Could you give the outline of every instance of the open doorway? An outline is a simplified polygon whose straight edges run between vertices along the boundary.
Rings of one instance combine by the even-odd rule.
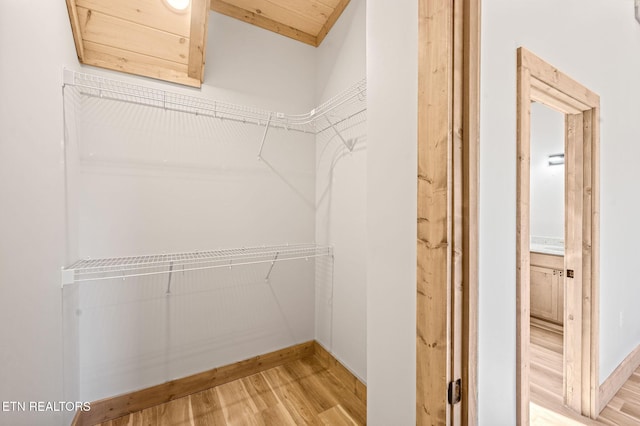
[[[523,48],[518,48],[517,203],[517,303],[517,396],[518,424],[529,425],[530,415],[532,364],[532,351],[531,342],[544,343],[561,356],[561,383],[552,381],[534,383],[534,387],[555,387],[558,392],[557,407],[592,418],[597,417],[598,375],[598,207],[599,203],[598,166],[599,131],[598,127],[599,97],[566,75]],[[547,154],[548,166],[556,166],[563,160],[563,214],[562,249],[558,240],[540,238],[545,236],[532,234],[532,226],[540,227],[538,221],[532,222],[533,197],[532,186],[532,124],[540,114],[545,115],[559,112],[563,117],[563,150]]]
[[[540,417],[540,408],[562,407],[564,403],[563,365],[564,347],[564,300],[565,280],[564,274],[565,198],[565,170],[564,166],[565,134],[565,115],[541,103],[532,102],[530,108],[530,348],[530,371],[529,384],[531,409],[530,420],[534,425]]]

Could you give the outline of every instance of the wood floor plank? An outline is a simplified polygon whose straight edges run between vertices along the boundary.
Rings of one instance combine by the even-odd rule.
[[[640,382],[638,382],[634,381],[633,376],[622,386],[621,390],[622,389],[624,389],[637,395],[640,395]]]
[[[258,414],[265,425],[280,425],[284,426],[295,425],[297,424],[291,415],[284,406],[284,405],[279,402],[275,405],[265,409]]]
[[[289,374],[283,366],[279,366],[262,373],[268,383],[280,401],[291,415],[297,424],[302,424],[317,425],[322,424],[318,416],[314,406],[307,398],[303,390],[293,377]]]
[[[280,404],[278,399],[271,389],[263,376],[259,373],[242,379],[241,380],[248,394],[257,408],[257,410],[261,412],[267,410]]]
[[[626,384],[615,394],[619,397],[625,401],[625,404],[631,404],[640,405],[640,393],[635,392],[629,389]]]
[[[563,393],[563,385],[562,374],[556,371],[551,371],[532,364],[531,367],[531,374],[530,385],[535,385],[541,388],[546,392],[552,392],[561,397]]]
[[[546,387],[532,383],[530,384],[531,394],[531,401],[537,404],[547,408],[552,408],[557,405],[558,406],[564,405],[562,395],[552,389]]]
[[[618,411],[621,409],[623,404],[624,404],[624,400],[617,396],[614,396],[611,400],[607,406],[614,409]]]
[[[223,425],[227,424],[222,410],[222,406],[215,388],[205,390],[191,395],[192,410],[194,423],[194,426]]]
[[[359,424],[366,424],[366,406],[351,390],[344,387],[340,379],[335,376],[331,371],[325,371],[318,374],[328,383],[331,383],[332,389],[336,397],[340,402],[341,407],[349,414],[351,418]]]
[[[192,414],[191,409],[190,396],[186,396],[166,403],[158,406],[157,413],[158,424],[176,426],[192,426]]]
[[[243,384],[242,380],[236,380],[216,387],[215,389],[221,404],[224,417],[227,424],[243,424],[252,425],[257,423],[253,421],[256,415],[260,411]]]
[[[322,421],[324,425],[331,426],[356,426],[358,425],[339,404],[319,414],[319,416]]]
[[[538,347],[549,349],[561,355],[562,355],[563,351],[563,339],[562,334],[556,333],[548,330],[544,330],[538,327],[532,326],[531,331],[530,339],[532,344]]]
[[[585,423],[581,421],[572,419],[554,411],[539,405],[532,403],[530,409],[530,426],[547,426],[551,425],[574,426],[578,426],[585,425]]]
[[[640,424],[640,404],[636,403],[629,402],[625,402],[622,406],[620,410],[621,412],[626,414],[635,419],[638,424]]]
[[[615,410],[607,406],[604,408],[599,417],[598,420],[605,424],[616,426],[638,426],[638,421],[632,417],[624,413]]]
[[[562,353],[558,353],[550,349],[536,345],[531,345],[531,351],[537,362],[539,363],[543,361],[549,363],[553,369],[557,368],[558,363],[562,363],[563,356]]]
[[[322,370],[313,370],[313,366],[311,361],[307,362],[301,360],[283,366],[292,377],[294,377],[308,400],[313,406],[316,414],[319,414],[337,405],[339,402],[332,391],[324,380],[320,379],[318,375]]]

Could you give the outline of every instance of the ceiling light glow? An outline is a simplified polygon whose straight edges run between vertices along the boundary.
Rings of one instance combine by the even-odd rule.
[[[561,165],[565,163],[564,153],[559,153],[561,154],[554,154],[549,156],[548,158],[548,162],[549,166],[556,165]]]
[[[178,11],[182,11],[186,10],[189,6],[190,4],[190,0],[165,0],[169,6],[173,9]]]

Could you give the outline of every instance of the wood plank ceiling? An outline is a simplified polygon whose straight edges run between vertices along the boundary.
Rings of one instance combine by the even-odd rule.
[[[203,81],[209,9],[314,46],[320,45],[350,0],[190,0],[189,6],[182,12],[170,7],[167,0],[66,0],[78,58],[81,63],[191,86],[199,87]]]
[[[205,47],[208,17],[209,0],[193,0],[185,11],[175,11],[163,0],[66,0],[78,57],[81,63],[192,86],[200,87],[204,73]]]
[[[320,45],[345,8],[349,4],[349,0],[211,0],[211,10],[224,14],[316,47]]]

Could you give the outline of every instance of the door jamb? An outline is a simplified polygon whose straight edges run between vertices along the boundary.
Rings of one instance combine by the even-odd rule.
[[[479,102],[480,72],[480,0],[419,0],[418,115],[417,307],[416,342],[416,424],[477,425],[478,253]],[[461,403],[450,405],[447,400],[448,384],[457,378],[461,379]]]

